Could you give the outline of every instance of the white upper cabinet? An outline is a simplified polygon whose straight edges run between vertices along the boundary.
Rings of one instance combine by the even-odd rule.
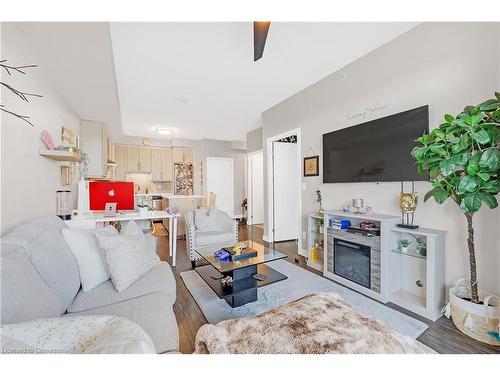
[[[173,163],[178,163],[185,162],[192,163],[193,161],[193,154],[192,149],[184,148],[174,148],[173,151]]]
[[[172,149],[159,149],[152,149],[152,173],[151,171],[153,181],[172,181],[173,177],[173,172]]]
[[[118,164],[115,168],[115,180],[118,181],[126,181],[126,175],[127,171],[126,166],[126,146],[120,145],[115,145],[114,148],[114,161]]]
[[[87,154],[88,160],[88,172],[87,177],[94,178],[101,178],[107,176],[107,166],[106,164],[108,156],[108,146],[107,133],[105,125],[99,122],[83,120],[81,121],[80,142],[80,149]]]

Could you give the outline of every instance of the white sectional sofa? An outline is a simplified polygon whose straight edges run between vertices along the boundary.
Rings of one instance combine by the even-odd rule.
[[[121,293],[116,292],[110,279],[87,293],[83,292],[76,260],[60,232],[67,225],[55,215],[31,221],[16,227],[1,239],[1,324],[16,323],[35,319],[74,315],[110,315],[126,318],[136,323],[146,331],[151,338],[158,353],[174,351],[179,351],[178,329],[173,309],[176,298],[176,283],[174,275],[168,263],[164,262],[154,268]]]

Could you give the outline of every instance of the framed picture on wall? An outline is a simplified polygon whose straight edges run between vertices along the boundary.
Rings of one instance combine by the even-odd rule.
[[[305,157],[304,160],[304,177],[317,176],[319,176],[319,156],[312,156],[310,157]]]

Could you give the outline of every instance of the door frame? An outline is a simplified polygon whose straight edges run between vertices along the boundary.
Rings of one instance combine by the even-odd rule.
[[[233,158],[225,157],[207,157],[206,160],[206,195],[210,194],[210,192],[208,188],[209,179],[208,178],[208,168],[209,160],[228,160],[231,162],[232,176],[233,181],[232,182],[232,201],[233,209],[231,214],[232,218],[235,214],[235,208],[234,199],[235,195],[234,172],[234,160]]]
[[[274,157],[273,152],[273,142],[294,135],[297,137],[297,160],[296,160],[299,170],[299,174],[296,186],[298,190],[299,202],[299,214],[297,219],[299,224],[299,233],[297,233],[298,247],[298,254],[302,253],[302,192],[301,188],[302,184],[302,158],[301,135],[301,128],[299,127],[283,133],[267,138],[266,145],[267,182],[267,222],[265,223],[267,235],[264,240],[268,242],[274,242],[274,182],[273,178],[274,172],[274,165],[273,161]]]
[[[247,221],[248,225],[253,225],[253,197],[252,180],[253,182],[252,175],[252,165],[250,162],[252,155],[259,154],[257,153],[262,153],[262,158],[265,150],[261,149],[251,152],[247,153],[247,210]],[[264,160],[262,167],[264,170]],[[264,185],[263,190],[264,192]],[[265,216],[264,221],[265,223]]]

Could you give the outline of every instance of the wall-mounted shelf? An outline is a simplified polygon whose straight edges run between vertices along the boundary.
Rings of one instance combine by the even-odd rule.
[[[80,161],[80,157],[79,155],[69,151],[49,150],[40,150],[39,153],[40,155],[57,161],[70,162],[78,162]]]
[[[424,259],[426,259],[426,255],[422,255],[417,252],[417,251],[410,249],[405,252],[400,249],[401,248],[395,248],[397,249],[392,249],[391,251],[402,255],[414,257]]]

